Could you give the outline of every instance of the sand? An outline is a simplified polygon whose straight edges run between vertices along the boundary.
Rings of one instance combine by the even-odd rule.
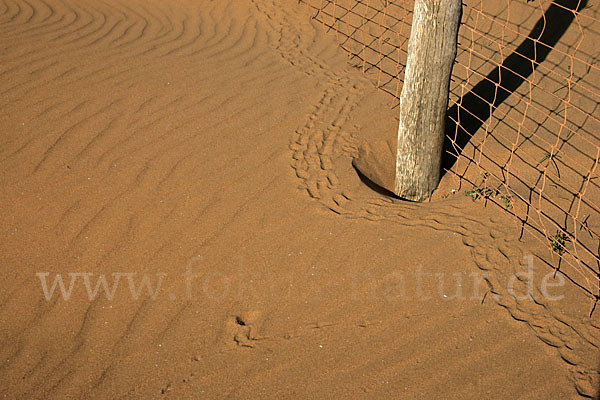
[[[290,0],[74,1],[4,1],[0,3],[0,103],[0,210],[0,332],[1,348],[0,396],[7,398],[445,398],[572,398],[598,396],[600,325],[597,314],[589,319],[589,301],[568,283],[550,288],[551,296],[565,296],[558,302],[540,294],[549,267],[533,262],[531,284],[519,271],[527,271],[529,255],[542,250],[537,242],[518,241],[518,227],[500,210],[457,193],[439,191],[430,203],[409,204],[374,191],[361,180],[351,165],[361,138],[370,132],[395,130],[395,111],[388,108],[389,96],[374,89],[370,80],[350,65],[333,36],[311,19],[309,9]],[[68,297],[51,288],[58,276],[64,281]],[[155,291],[138,290],[144,281]]]

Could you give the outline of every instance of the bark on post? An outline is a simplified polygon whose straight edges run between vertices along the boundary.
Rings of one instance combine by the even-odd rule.
[[[462,0],[415,0],[413,19],[408,48],[408,56],[403,87],[400,100],[400,111],[396,161],[395,194],[403,198],[416,201],[422,201],[428,198],[439,184],[444,137],[444,128],[448,103],[449,85],[452,68],[456,54],[458,26],[460,21]]]

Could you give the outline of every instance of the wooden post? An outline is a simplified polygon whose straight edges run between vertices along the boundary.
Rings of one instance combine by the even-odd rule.
[[[456,56],[458,26],[460,22],[462,0],[415,0],[411,32],[408,47],[408,56],[403,87],[399,107],[400,111],[396,160],[395,188],[394,193],[403,198],[416,201],[428,199],[439,183],[445,130],[445,121],[448,104],[449,86],[453,63]]]

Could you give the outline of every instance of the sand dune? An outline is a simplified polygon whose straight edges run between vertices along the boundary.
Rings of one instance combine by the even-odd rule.
[[[388,398],[570,398],[597,395],[600,324],[586,317],[589,304],[569,285],[552,289],[566,300],[552,303],[539,294],[546,268],[536,265],[533,289],[517,279],[512,293],[508,291],[515,272],[522,271],[535,244],[519,242],[512,222],[498,210],[486,208],[461,195],[439,196],[429,204],[407,204],[375,192],[361,181],[351,165],[360,137],[379,130],[394,130],[395,120],[387,98],[349,64],[333,38],[296,1],[246,0],[209,1],[5,1],[0,2],[0,105],[0,190],[0,258],[3,276],[0,293],[1,395],[7,398],[337,398],[342,396]],[[72,293],[65,300],[58,286],[48,300],[44,297],[59,274]],[[140,287],[144,280],[156,290],[156,297]],[[112,299],[97,281],[104,276]]]

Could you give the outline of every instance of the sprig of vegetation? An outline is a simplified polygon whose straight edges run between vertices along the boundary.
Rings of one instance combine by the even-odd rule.
[[[551,241],[550,245],[552,250],[560,256],[564,254],[566,250],[566,245],[571,239],[566,233],[561,231],[557,231],[555,235],[551,237]]]
[[[502,202],[506,209],[511,209],[512,207],[512,203],[510,199],[506,196],[502,194],[498,194],[497,197],[501,202]]]
[[[484,183],[478,186],[474,186],[472,190],[465,191],[465,195],[471,197],[474,201],[482,198],[486,200],[491,199],[496,199],[500,201],[504,206],[507,210],[512,208],[512,203],[511,199],[503,194],[496,188],[490,188],[484,185],[490,175],[487,173],[483,173],[482,176],[484,180]]]
[[[466,191],[465,194],[466,195],[470,197],[474,200],[477,200],[481,198],[488,199],[496,196],[498,191],[497,189],[486,188],[478,186],[477,186],[470,190]]]

